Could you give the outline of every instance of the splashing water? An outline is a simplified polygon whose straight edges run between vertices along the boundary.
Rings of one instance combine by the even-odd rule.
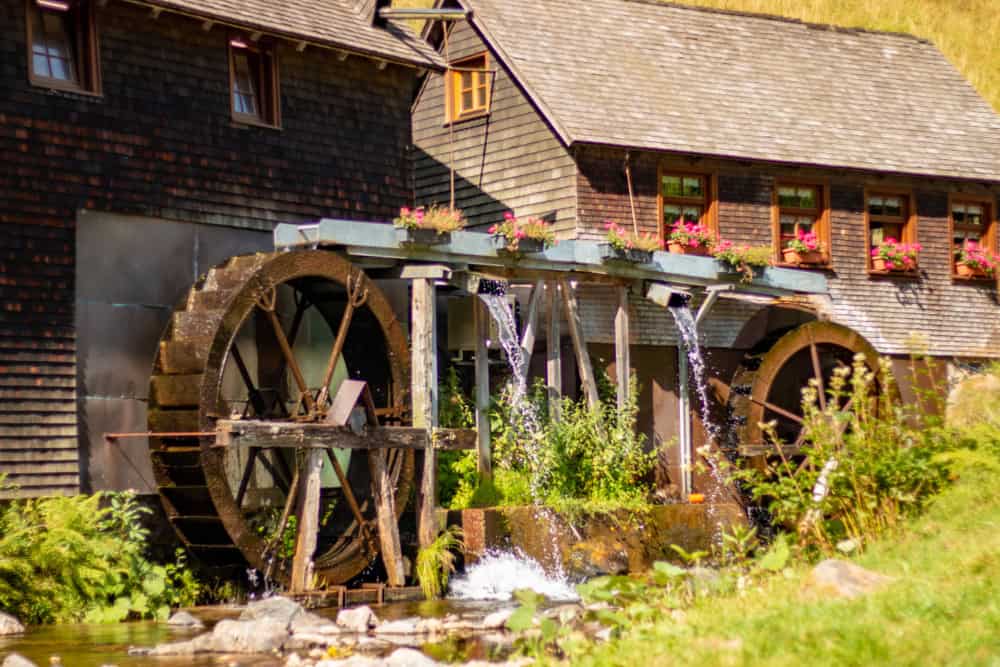
[[[512,599],[514,591],[520,589],[530,589],[554,601],[574,601],[580,599],[572,585],[564,575],[547,575],[539,563],[519,552],[489,552],[481,558],[462,575],[451,581],[449,598],[465,600],[493,600],[504,601]]]

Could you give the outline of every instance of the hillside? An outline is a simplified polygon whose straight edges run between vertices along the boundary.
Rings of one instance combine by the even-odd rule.
[[[989,36],[1000,35],[1000,8],[996,0],[685,0],[684,4],[780,15],[813,22],[909,33],[931,40],[993,106],[1000,112],[1000,40]],[[396,6],[430,6],[434,0],[394,0]]]

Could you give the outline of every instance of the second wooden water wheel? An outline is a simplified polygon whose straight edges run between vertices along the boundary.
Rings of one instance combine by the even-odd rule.
[[[223,447],[212,436],[220,421],[251,420],[276,425],[325,423],[338,388],[347,378],[366,382],[370,408],[383,422],[402,425],[410,355],[405,334],[383,292],[357,267],[334,253],[314,250],[235,257],[213,269],[195,285],[174,313],[159,347],[150,386],[149,431],[166,435],[150,438],[151,455],[162,502],[177,533],[192,553],[207,564],[222,567],[249,567],[287,584],[295,535],[295,499],[305,452],[297,447]],[[369,459],[356,449],[326,449],[322,470],[317,545],[311,559],[316,582],[330,584],[346,583],[374,561],[379,552]],[[414,450],[384,449],[384,460],[395,492],[397,517],[402,511],[410,494],[414,468]]]

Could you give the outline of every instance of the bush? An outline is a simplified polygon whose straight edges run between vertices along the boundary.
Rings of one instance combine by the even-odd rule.
[[[132,493],[16,500],[0,510],[0,608],[28,623],[71,622],[85,620],[92,622],[116,622],[131,617],[165,619],[171,607],[191,605],[196,602],[200,587],[186,566],[184,554],[179,549],[176,563],[165,565],[152,564],[144,555],[149,532],[140,521],[149,510],[138,505]]]

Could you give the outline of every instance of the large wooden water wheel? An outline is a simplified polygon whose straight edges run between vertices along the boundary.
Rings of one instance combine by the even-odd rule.
[[[210,435],[221,420],[250,420],[278,425],[324,423],[339,385],[347,378],[366,381],[372,399],[368,404],[382,420],[400,424],[408,378],[409,352],[405,334],[383,292],[357,267],[330,251],[303,251],[235,257],[208,272],[191,290],[175,312],[159,347],[151,381],[149,423],[151,432],[171,434],[150,439],[151,454],[162,503],[179,536],[193,554],[210,566],[251,567],[281,582],[288,582],[290,547],[295,541],[295,497],[306,451],[295,447],[222,447]],[[311,557],[317,581],[338,585],[354,577],[378,555],[369,461],[359,450],[327,449],[322,471],[317,546]],[[387,449],[384,458],[395,492],[397,517],[409,497],[413,474],[413,449]]]
[[[761,423],[776,422],[775,432],[788,454],[795,454],[808,436],[803,427],[802,392],[814,380],[819,387],[818,400],[820,407],[825,407],[828,399],[826,392],[835,369],[842,365],[851,366],[856,353],[864,355],[866,365],[872,369],[878,368],[878,355],[875,349],[859,334],[841,325],[824,321],[814,321],[799,326],[783,334],[772,345],[769,340],[745,356],[734,376],[732,384],[714,383],[719,398],[728,404],[739,455],[755,457],[775,452],[773,444],[768,442]]]

